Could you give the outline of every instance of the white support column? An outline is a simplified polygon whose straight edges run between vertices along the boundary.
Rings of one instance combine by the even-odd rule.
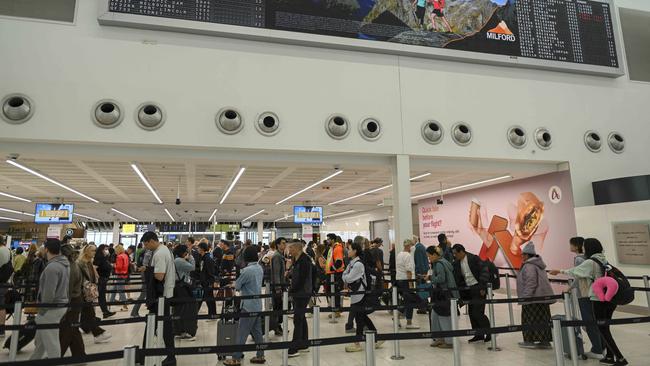
[[[257,223],[257,231],[258,237],[257,241],[259,242],[263,242],[263,235],[264,221],[262,220],[258,220]],[[252,244],[256,244],[258,243],[254,243]]]
[[[401,252],[404,240],[412,238],[413,232],[411,202],[410,171],[410,159],[408,155],[396,155],[393,159],[392,167],[393,199],[393,220],[394,224],[396,253]]]
[[[114,221],[113,224],[113,238],[112,242],[116,245],[120,242],[120,231],[121,233],[120,226],[120,221]]]

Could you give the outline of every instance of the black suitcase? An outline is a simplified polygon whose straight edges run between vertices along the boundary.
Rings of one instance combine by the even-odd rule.
[[[32,329],[26,330],[21,330],[19,333],[19,337],[17,350],[19,351],[31,342],[35,337],[36,329]],[[4,346],[5,349],[10,349],[11,340],[11,336],[6,339]],[[27,321],[26,325],[36,325],[35,321],[32,319]]]
[[[239,322],[233,318],[229,318],[227,319],[219,319],[217,326],[217,346],[228,346],[235,345],[237,341],[237,334],[238,326]],[[228,307],[224,306],[222,310],[222,315],[224,314],[233,313],[235,309]],[[218,353],[218,360],[224,360],[228,356],[232,356],[232,353]]]

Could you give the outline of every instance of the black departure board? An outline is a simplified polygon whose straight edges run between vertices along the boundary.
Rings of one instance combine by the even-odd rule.
[[[619,63],[610,1],[589,0],[410,0],[406,1],[384,0],[109,0],[108,12],[175,19],[360,39],[370,42],[377,41],[490,54],[604,67],[618,69]]]

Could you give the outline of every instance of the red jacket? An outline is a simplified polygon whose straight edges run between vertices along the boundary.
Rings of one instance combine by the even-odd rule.
[[[115,266],[115,272],[118,276],[122,278],[126,278],[128,274],[130,262],[129,257],[126,253],[122,253],[117,256]]]

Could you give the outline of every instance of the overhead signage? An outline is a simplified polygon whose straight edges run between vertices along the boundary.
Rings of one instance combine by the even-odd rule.
[[[122,233],[127,234],[131,234],[135,233],[136,225],[134,224],[122,224]]]
[[[72,222],[73,218],[74,206],[73,204],[59,204],[41,203],[37,203],[35,207],[35,215],[34,222],[37,223],[63,224]]]
[[[213,231],[216,232],[236,232],[240,231],[240,225],[236,224],[217,224],[213,225]]]

